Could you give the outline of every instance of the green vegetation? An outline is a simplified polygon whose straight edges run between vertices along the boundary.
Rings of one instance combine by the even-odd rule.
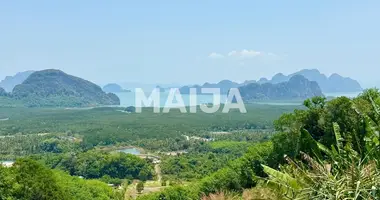
[[[296,107],[253,105],[249,106],[247,114],[236,113],[207,115],[202,113],[192,114],[182,114],[175,112],[164,114],[153,114],[147,109],[142,114],[121,112],[116,108],[100,108],[88,110],[38,109],[30,109],[24,114],[9,112],[20,108],[1,108],[10,120],[0,122],[0,133],[8,136],[0,138],[5,146],[9,143],[21,143],[14,147],[10,144],[2,149],[4,159],[11,155],[15,157],[26,156],[39,162],[24,159],[18,160],[12,168],[1,168],[0,175],[1,185],[0,190],[8,199],[48,198],[44,196],[76,199],[66,194],[78,190],[70,185],[63,188],[61,180],[71,179],[70,184],[82,184],[84,192],[89,191],[87,187],[96,187],[91,195],[114,199],[119,198],[125,190],[134,191],[139,199],[145,200],[168,199],[210,199],[214,198],[241,199],[259,198],[264,199],[380,199],[379,145],[380,119],[380,92],[374,88],[353,99],[342,97],[328,101],[323,97],[315,97],[304,102],[304,108],[300,107],[292,112],[287,111]],[[114,148],[131,145],[144,148],[152,157],[144,160],[133,155],[113,152]],[[120,190],[104,187],[104,182],[125,188]],[[33,192],[16,189],[25,183],[24,188],[35,188]],[[26,177],[37,182],[22,182],[18,177]],[[25,164],[22,171],[18,171],[21,161]],[[49,183],[49,187],[41,185],[41,181]],[[38,174],[28,174],[36,169]],[[95,184],[89,179],[98,179]],[[84,179],[74,178],[81,175]],[[123,183],[133,185],[125,187]],[[157,184],[157,190],[151,188]],[[44,173],[50,176],[37,175]],[[153,162],[157,158],[161,162]],[[22,139],[28,138],[29,143]]]
[[[93,180],[85,180],[75,177],[70,176],[61,171],[55,170],[50,170],[37,162],[29,159],[20,159],[10,168],[5,168],[0,165],[0,199],[16,199],[29,200],[33,199],[44,200],[50,199],[59,200],[73,200],[94,199],[99,200],[122,199],[122,195],[115,190],[111,188],[104,183]]]
[[[142,113],[127,113],[119,112],[120,108],[71,109],[35,108],[0,108],[1,115],[10,120],[0,123],[0,135],[21,135],[41,133],[65,133],[73,135],[80,135],[83,139],[80,145],[84,148],[91,148],[98,145],[110,145],[123,142],[132,145],[138,146],[155,151],[173,151],[182,150],[188,143],[182,135],[197,136],[208,135],[212,131],[252,130],[273,128],[272,122],[284,112],[290,112],[297,106],[275,106],[248,104],[247,109],[248,113],[244,114],[237,112],[232,112],[228,114],[224,114],[220,112],[213,114],[208,114],[200,112],[192,114],[181,114],[178,110],[174,110],[167,114],[161,113],[152,113],[152,108],[144,108]]]
[[[379,164],[379,129],[380,111],[379,107],[380,99],[380,94],[378,90],[371,89],[366,91],[356,99],[352,100],[343,97],[332,101],[325,104],[322,98],[315,98],[304,103],[311,110],[304,117],[290,124],[303,124],[300,135],[301,141],[305,146],[299,145],[295,152],[299,152],[299,157],[291,158],[286,158],[288,165],[280,171],[276,171],[268,167],[264,166],[265,170],[270,176],[269,185],[276,187],[276,192],[282,191],[286,191],[286,197],[292,198],[313,199],[317,198],[324,199],[376,199],[380,197],[379,184],[380,177]],[[284,116],[284,118],[295,117],[294,116]],[[285,126],[289,127],[289,123],[285,123]],[[309,125],[314,123],[314,127]],[[331,125],[326,125],[325,122]]]
[[[69,134],[52,134],[42,133],[40,134],[35,134],[23,135],[19,134],[8,136],[0,136],[0,160],[13,160],[19,157],[31,155],[35,154],[48,153],[76,152],[81,151],[81,145],[79,136],[72,136]]]
[[[55,169],[60,169],[68,172],[72,175],[79,176],[89,179],[98,179],[105,176],[117,179],[127,179],[131,180],[136,179],[145,180],[152,179],[153,175],[153,170],[147,161],[133,155],[122,153],[108,153],[96,151],[89,151],[81,153],[73,154],[74,153],[60,154],[48,154],[32,156],[33,159],[42,161],[45,165]]]
[[[170,179],[174,180],[175,179],[180,179],[184,180],[189,181],[196,179],[200,179],[205,176],[224,167],[226,163],[229,159],[229,156],[218,155],[213,153],[202,154],[193,153],[187,154],[180,156],[169,157],[163,160],[163,162],[161,165],[163,175],[169,175]]]
[[[327,102],[321,96],[305,101],[306,110],[296,110],[292,113],[283,115],[275,124],[277,129],[282,132],[275,135],[270,142],[260,143],[251,147],[245,155],[235,160],[216,172],[190,185],[173,187],[164,190],[158,193],[142,196],[138,199],[199,199],[203,196],[214,196],[222,191],[231,191],[250,196],[254,195],[263,199],[376,199],[380,197],[379,186],[380,178],[378,169],[379,151],[380,98],[379,91],[372,89],[366,91],[361,95],[353,100],[343,97]]]
[[[139,182],[136,187],[137,192],[140,194],[141,194],[141,193],[144,189],[144,183],[143,182]]]
[[[104,185],[103,182],[124,188],[116,191],[107,186],[110,191],[109,198],[114,198],[128,188],[125,184],[131,184],[133,180],[148,181],[144,192],[151,190],[152,184],[166,187],[179,185],[189,180],[196,182],[200,179],[228,165],[228,161],[241,157],[253,143],[268,140],[273,134],[273,120],[277,118],[283,113],[292,111],[296,106],[272,106],[251,104],[247,106],[248,113],[242,114],[235,112],[228,114],[217,113],[210,115],[199,112],[195,114],[182,114],[175,110],[165,114],[153,114],[151,108],[145,108],[141,114],[120,112],[120,108],[69,109],[49,108],[0,107],[1,117],[8,120],[0,122],[0,160],[14,160],[21,157],[25,157],[36,160],[46,168],[64,181],[70,184],[65,187],[67,193],[73,192],[85,186],[78,186],[79,182],[88,184],[92,183]],[[160,157],[162,174],[156,174],[151,159],[142,159],[132,155],[102,150],[106,149],[117,149],[117,146],[138,146]],[[178,161],[186,166],[183,170],[176,167],[170,169],[170,163]],[[189,152],[178,156],[169,156],[166,152],[177,152]],[[156,178],[162,178],[161,182],[155,183],[151,181]],[[197,165],[202,165],[205,170],[197,170]],[[82,189],[84,194],[91,189]],[[12,170],[3,168],[8,172],[13,174]],[[97,179],[96,183],[90,179]],[[58,184],[61,179],[57,178]],[[85,179],[76,178],[80,176]]]
[[[200,179],[224,167],[231,161],[243,156],[250,146],[254,146],[254,143],[248,142],[220,141],[216,142],[213,142],[196,145],[187,153],[174,156],[168,156],[164,158],[161,164],[162,173],[170,180],[177,180],[192,181]],[[257,142],[266,140],[264,139],[255,141]]]
[[[24,81],[20,84],[14,87],[12,93],[8,94],[8,99],[12,99],[20,101],[27,107],[80,107],[87,106],[110,105],[120,105],[120,100],[115,94],[103,92],[100,87],[90,82],[77,77],[72,76],[58,70],[44,70],[42,71],[34,72]],[[1,105],[4,103],[0,101]]]

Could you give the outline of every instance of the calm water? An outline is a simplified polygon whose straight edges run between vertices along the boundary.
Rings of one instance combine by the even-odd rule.
[[[135,98],[136,96],[134,92],[131,92],[127,93],[116,93],[116,95],[120,98],[121,104],[122,107],[135,106]],[[165,105],[169,107],[176,107],[176,105],[175,104],[179,101],[170,102],[167,104],[166,102],[168,98],[169,92],[163,92],[161,93],[160,94],[160,107],[164,107]],[[201,95],[196,95],[197,103],[197,105],[205,104],[209,103],[213,103],[213,96],[211,95],[205,95],[199,94]],[[282,102],[276,101],[270,101],[266,102],[264,101],[255,102],[258,104],[275,105],[299,105],[303,103],[296,102],[292,102],[286,101]],[[350,93],[325,93],[325,96],[335,97],[344,96],[350,97],[355,97],[362,92],[352,92]],[[190,98],[196,96],[192,96],[189,94],[188,94],[181,95],[185,105],[185,106],[189,106],[190,104]],[[227,95],[220,95],[220,97],[221,101],[217,103],[225,103],[227,99]],[[147,107],[151,107],[151,104],[150,106],[144,105]],[[150,94],[148,93],[145,95],[147,96]]]
[[[127,154],[140,155],[141,153],[138,149],[134,148],[128,148],[124,149],[118,150],[118,152],[122,152]]]

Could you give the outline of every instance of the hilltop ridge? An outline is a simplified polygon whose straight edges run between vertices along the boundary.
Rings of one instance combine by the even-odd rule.
[[[23,83],[16,86],[15,87],[12,92],[12,98],[24,101],[27,106],[35,107],[51,106],[57,107],[68,106],[77,107],[103,105],[120,105],[120,100],[115,94],[103,92],[101,88],[95,84],[83,79],[73,76],[67,74],[62,71],[53,69],[49,69],[32,73]]]
[[[304,69],[297,72],[291,74],[287,76],[281,73],[279,73],[273,76],[271,80],[267,80],[262,82],[263,83],[267,83],[267,82],[275,84],[288,81],[291,77],[298,75],[301,75],[308,79],[308,80],[317,82],[321,88],[323,92],[327,93],[336,92],[355,92],[362,91],[363,89],[359,83],[359,82],[353,79],[348,77],[344,77],[334,72],[331,76],[327,76],[316,69]]]

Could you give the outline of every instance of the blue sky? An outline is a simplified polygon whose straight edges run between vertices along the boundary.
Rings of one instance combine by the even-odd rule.
[[[379,1],[320,0],[316,1],[295,0],[283,1],[256,1],[252,0],[242,1],[123,1],[68,0],[62,1],[39,0],[29,1],[0,1],[0,79],[20,71],[52,68],[61,69],[68,73],[85,78],[100,84],[111,82],[178,83],[185,84],[191,83],[214,82],[224,79],[240,81],[269,77],[278,72],[289,73],[305,68],[316,68],[325,74],[337,73],[357,79],[366,87],[380,84],[379,76],[380,50]]]

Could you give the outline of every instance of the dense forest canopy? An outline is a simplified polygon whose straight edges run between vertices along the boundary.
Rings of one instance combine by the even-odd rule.
[[[0,199],[44,200],[48,199],[61,200],[73,200],[94,199],[99,200],[122,199],[122,194],[119,194],[104,183],[94,180],[84,180],[77,177],[73,177],[61,171],[51,170],[39,163],[30,159],[21,159],[16,161],[11,168],[5,168],[0,165]]]
[[[32,156],[33,160],[39,160],[46,164],[45,165],[55,169],[60,169],[69,173],[74,176],[81,176],[88,179],[98,179],[107,176],[118,179],[127,179],[131,180],[136,179],[143,180],[147,180],[153,177],[151,165],[147,161],[133,155],[122,153],[115,153],[111,154],[97,151],[88,151],[80,153],[47,154]]]
[[[285,112],[290,112],[295,108],[302,106],[271,106],[267,105],[247,104],[247,114],[242,114],[233,110],[227,114],[220,112],[213,114],[208,114],[200,112],[193,114],[180,113],[177,109],[165,114],[153,113],[153,108],[145,108],[141,114],[137,113],[128,113],[120,112],[120,108],[69,109],[60,109],[38,108],[29,109],[23,108],[0,108],[1,114],[10,119],[5,123],[0,123],[0,135],[28,134],[41,133],[64,133],[69,132],[82,135],[84,144],[89,146],[113,144],[127,141],[136,143],[141,139],[168,139],[183,138],[183,135],[199,135],[205,132],[216,131],[227,131],[247,129],[273,129],[273,121]],[[174,147],[177,143],[173,142],[163,145],[172,150],[179,150]],[[160,144],[159,140],[153,143]]]

